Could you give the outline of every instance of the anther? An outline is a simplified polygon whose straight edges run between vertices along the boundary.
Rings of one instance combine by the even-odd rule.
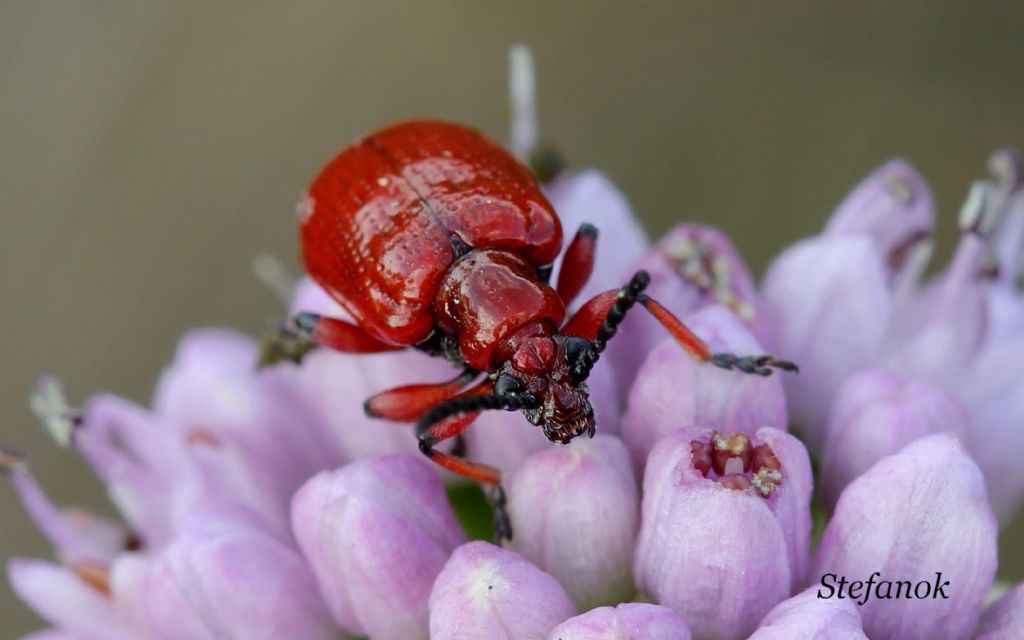
[[[690,442],[692,468],[698,471],[705,477],[731,490],[744,491],[749,489],[765,498],[770,497],[783,480],[781,464],[769,445],[765,444],[754,446],[749,436],[743,433],[738,433],[728,436],[716,431],[711,434],[708,442],[694,440]]]
[[[668,242],[659,248],[663,256],[671,262],[676,272],[684,279],[721,304],[729,308],[747,323],[753,321],[755,314],[753,307],[739,298],[733,286],[730,261],[724,256],[716,254],[714,249],[694,238],[682,237]]]
[[[712,447],[705,443],[695,440],[691,442],[691,458],[693,467],[703,474],[706,478],[712,466]]]
[[[97,591],[106,596],[111,595],[109,579],[109,571],[107,567],[93,562],[78,562],[70,567],[78,577],[84,582]]]
[[[915,194],[910,184],[899,176],[893,175],[886,176],[885,185],[890,194],[894,196],[899,202],[905,206],[910,206],[913,202]]]
[[[973,233],[984,237],[988,235],[994,226],[996,215],[989,205],[991,198],[991,184],[980,180],[973,183],[959,214],[958,224],[962,232]]]
[[[1022,181],[1022,166],[1019,154],[1014,149],[1001,149],[992,153],[988,160],[988,168],[990,176],[999,188],[1008,191],[1014,190],[1020,186]]]

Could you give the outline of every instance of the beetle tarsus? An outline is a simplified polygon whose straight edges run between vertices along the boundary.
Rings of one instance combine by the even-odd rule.
[[[315,343],[307,337],[287,327],[281,327],[269,332],[262,337],[260,344],[260,352],[257,367],[262,368],[284,362],[300,363],[305,355],[316,347]]]
[[[507,504],[506,495],[502,486],[498,484],[490,487],[488,491],[488,498],[492,506],[494,515],[494,521],[495,543],[501,547],[502,541],[511,541],[513,537],[513,533],[510,518],[507,509]]]
[[[798,372],[798,367],[792,362],[777,359],[769,355],[753,356],[740,356],[730,353],[716,353],[711,355],[709,362],[714,365],[727,370],[736,369],[745,373],[763,376],[768,376],[772,374],[774,369],[778,369],[793,372]]]
[[[318,314],[307,312],[299,312],[292,320],[297,332],[308,339],[312,339],[318,322],[320,318]]]

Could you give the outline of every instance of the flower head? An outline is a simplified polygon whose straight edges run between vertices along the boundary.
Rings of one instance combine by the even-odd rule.
[[[997,565],[995,512],[1011,515],[1024,494],[1024,429],[1024,298],[1017,287],[1024,230],[1020,163],[1012,153],[993,154],[991,176],[973,186],[961,215],[961,241],[949,266],[928,282],[923,279],[934,215],[929,189],[902,160],[885,164],[854,189],[818,235],[786,250],[771,266],[760,295],[733,244],[717,229],[682,223],[650,249],[641,226],[610,180],[594,170],[567,172],[539,142],[530,54],[521,46],[512,50],[512,150],[532,165],[570,234],[585,221],[601,226],[602,245],[585,295],[619,288],[638,264],[651,274],[649,290],[714,348],[759,353],[762,346],[802,365],[800,376],[746,376],[692,360],[640,314],[624,324],[587,381],[599,426],[598,436],[555,448],[517,412],[485,415],[461,439],[453,436],[470,421],[457,413],[441,424],[439,450],[419,445],[408,424],[370,420],[363,401],[387,387],[452,379],[449,363],[411,350],[367,356],[329,352],[296,329],[272,356],[289,360],[270,367],[254,340],[234,332],[210,328],[186,333],[148,408],[105,393],[70,407],[54,378],[42,378],[31,404],[57,442],[83,457],[101,479],[121,519],[113,520],[52,504],[18,451],[0,446],[0,470],[55,553],[55,562],[14,558],[6,567],[13,590],[54,628],[29,636],[35,640],[334,638],[356,635],[387,638],[688,639],[932,638],[1003,640],[1021,636],[1021,586],[981,613]],[[476,539],[492,514],[482,497],[423,460],[421,452],[496,483],[498,466],[506,473],[505,492],[490,486],[491,507],[506,506],[516,534],[506,548]],[[256,266],[293,309],[346,318],[337,302],[307,278],[297,282],[264,258]],[[811,494],[816,481],[819,494],[835,509],[811,558]],[[820,594],[834,578],[869,581],[863,602]],[[884,581],[914,586],[915,599],[879,595]],[[416,404],[398,407],[415,420],[425,409]],[[807,444],[785,431],[792,416]],[[918,584],[943,597],[917,599]],[[807,448],[822,456],[813,474]]]

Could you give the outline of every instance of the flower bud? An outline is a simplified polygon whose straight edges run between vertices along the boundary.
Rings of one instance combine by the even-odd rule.
[[[646,270],[651,278],[646,293],[660,302],[675,315],[683,317],[709,305],[720,305],[731,310],[745,325],[752,326],[758,320],[756,291],[753,279],[738,252],[727,236],[713,227],[696,224],[680,224],[664,235],[623,277],[628,277],[638,269]],[[666,335],[665,329],[649,314],[633,313],[624,320],[615,339],[609,343],[608,352],[621,379],[628,383],[634,379],[646,356]]]
[[[989,349],[975,361],[954,392],[967,408],[971,418],[971,438],[965,443],[971,455],[985,475],[990,504],[1002,523],[1007,523],[1018,510],[1024,497],[1024,465],[1020,464],[1020,453],[1024,448],[1024,429],[1020,428],[1020,416],[1024,415],[1024,336]]]
[[[882,255],[869,237],[861,235],[812,238],[802,241],[785,250],[768,268],[762,287],[762,305],[765,333],[759,337],[768,351],[800,365],[800,375],[782,376],[791,417],[812,451],[821,452],[824,442],[829,410],[839,386],[846,377],[869,362],[881,345],[890,316],[891,296]]]
[[[891,267],[898,269],[900,260],[906,257],[908,249],[912,243],[931,234],[934,226],[935,213],[932,195],[927,184],[914,168],[901,159],[894,159],[881,166],[859,183],[847,196],[830,217],[822,235],[833,236],[864,234],[870,236],[882,254],[889,257]]]
[[[1020,583],[1005,594],[987,609],[982,616],[977,632],[977,640],[1014,640],[1024,637],[1024,583]]]
[[[539,568],[554,576],[565,588],[579,609],[584,610],[600,604],[616,603],[629,598],[634,594],[631,566],[639,515],[638,489],[627,450],[620,440],[611,436],[599,435],[591,440],[576,440],[566,447],[550,447],[530,457],[517,472],[508,486],[508,508],[515,534],[511,546]]]
[[[970,419],[954,398],[938,387],[905,379],[897,374],[881,369],[871,369],[854,374],[841,386],[831,415],[828,438],[824,452],[821,474],[822,491],[829,506],[833,507],[843,488],[879,460],[898,451],[910,442],[935,433],[950,432],[960,437],[967,437]]]
[[[855,605],[850,599],[818,599],[816,587],[813,587],[780,603],[767,614],[759,627],[748,640],[868,640],[862,629],[861,620]]]
[[[880,584],[860,608],[865,632],[872,640],[941,638],[967,638],[977,622],[983,598],[995,572],[997,525],[987,502],[982,474],[954,436],[940,433],[912,442],[898,453],[883,459],[850,484],[840,496],[833,516],[825,530],[815,559],[812,583],[818,583],[827,573],[846,577],[848,581],[865,580],[877,572],[890,584]],[[916,589],[913,599],[906,598],[910,585]]]
[[[594,609],[565,621],[553,630],[547,640],[690,640],[691,634],[686,622],[672,610],[661,606],[643,603],[625,603],[614,607],[607,606]]]
[[[548,185],[545,192],[560,218],[567,246],[582,224],[588,223],[596,227],[599,232],[593,273],[575,300],[575,308],[598,293],[624,285],[630,276],[629,267],[647,250],[649,242],[643,227],[636,218],[627,199],[605,175],[597,170],[587,169],[574,174],[561,176]],[[561,266],[561,256],[556,261],[551,283],[556,283]]]
[[[545,638],[560,623],[576,613],[569,597],[556,580],[517,554],[485,542],[476,541],[468,543],[456,549],[435,582],[430,597],[430,640],[522,640]]]
[[[692,359],[673,338],[664,338],[648,356],[631,389],[623,423],[622,436],[633,456],[637,468],[642,470],[645,458],[659,438],[681,427],[707,427],[729,432],[740,431],[751,435],[759,428],[767,425],[785,429],[788,421],[781,378],[790,376],[756,376],[737,371],[729,371]],[[762,349],[748,329],[733,313],[721,306],[711,306],[685,317],[685,321],[694,332],[708,343],[714,352],[763,353]]]
[[[159,555],[146,581],[144,603],[156,638],[198,640],[219,638],[302,638],[330,640],[337,637],[337,632],[317,591],[315,580],[304,560],[290,544],[251,512],[240,507],[218,505],[199,510],[183,527],[180,533]]]
[[[420,457],[394,455],[363,458],[334,472],[323,472],[309,480],[295,495],[292,505],[292,526],[299,546],[312,568],[321,592],[338,623],[352,634],[367,635],[380,640],[426,638],[428,627],[427,605],[431,586],[452,550],[464,541],[464,534],[455,519],[437,475]]]
[[[727,436],[711,430],[690,428],[677,431],[660,440],[650,454],[644,478],[640,534],[633,568],[638,588],[660,604],[671,608],[684,617],[696,637],[721,640],[740,639],[753,631],[764,615],[802,582],[809,549],[811,472],[808,457],[800,441],[774,428],[762,428],[752,436],[740,433]]]

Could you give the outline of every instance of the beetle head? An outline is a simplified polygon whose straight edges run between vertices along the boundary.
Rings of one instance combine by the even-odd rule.
[[[532,337],[517,344],[511,358],[502,365],[495,380],[495,395],[512,396],[525,393],[532,394],[538,401],[535,406],[525,409],[524,413],[529,422],[543,427],[544,433],[549,440],[563,444],[584,433],[594,436],[596,426],[585,380],[594,357],[592,343],[580,337],[559,335],[554,337],[544,336]]]

